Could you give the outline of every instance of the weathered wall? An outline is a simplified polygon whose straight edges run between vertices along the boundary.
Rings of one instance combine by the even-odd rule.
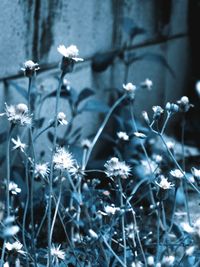
[[[127,37],[122,26],[122,20],[124,16],[132,18],[137,25],[145,29],[145,34],[138,35],[130,45],[135,45],[158,39],[164,33],[170,38],[177,34],[182,36],[170,40],[133,49],[135,53],[159,53],[165,58],[175,73],[174,78],[162,64],[144,59],[134,63],[129,71],[128,80],[136,84],[142,81],[147,77],[153,80],[154,88],[151,93],[138,92],[136,107],[138,114],[145,109],[149,110],[153,104],[163,104],[168,100],[176,100],[184,91],[187,85],[188,65],[187,8],[187,0],[110,0],[28,0],[0,0],[0,7],[0,77],[1,81],[0,88],[0,105],[2,110],[4,101],[15,103],[22,100],[20,95],[10,86],[5,87],[5,81],[9,82],[11,77],[19,73],[20,64],[29,58],[47,66],[58,63],[61,58],[56,48],[60,44],[68,45],[73,44],[77,45],[80,51],[80,56],[88,60],[77,67],[75,73],[69,75],[68,78],[73,86],[79,90],[86,86],[94,89],[101,94],[101,89],[107,87],[120,87],[124,80],[124,65],[118,60],[103,73],[94,73],[91,68],[91,58],[97,52],[102,52],[122,46]],[[54,103],[49,103],[42,111],[50,115]],[[52,80],[45,88],[50,91],[57,85]],[[48,72],[39,75],[39,83],[48,77]],[[25,86],[27,81],[22,78],[14,80]],[[93,121],[93,115],[89,121]],[[89,118],[87,114],[87,123]]]

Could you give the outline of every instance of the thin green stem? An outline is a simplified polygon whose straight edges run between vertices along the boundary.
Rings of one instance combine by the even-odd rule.
[[[123,241],[124,253],[124,263],[126,267],[127,263],[126,258],[127,258],[126,253],[126,241],[125,226],[125,211],[124,211],[121,218],[122,232]],[[120,177],[118,179],[120,198],[120,207],[122,210],[124,205],[123,200],[123,190]]]
[[[55,123],[54,132],[54,136],[52,149],[51,160],[50,170],[49,187],[49,199],[48,208],[49,206],[48,213],[48,238],[48,262],[47,266],[50,267],[52,267],[52,263],[51,246],[51,216],[52,202],[53,184],[53,156],[55,152],[56,147],[57,135],[58,120],[57,119],[59,103],[60,96],[62,84],[63,82],[64,73],[61,73],[61,75],[59,81],[58,89],[56,95],[55,115],[54,118]]]
[[[114,111],[122,102],[126,97],[126,94],[125,94],[119,98],[113,105],[110,109],[105,118],[93,140],[91,145],[89,149],[88,150],[87,158],[85,163],[84,170],[86,167],[92,152],[97,142],[105,127],[111,116]]]

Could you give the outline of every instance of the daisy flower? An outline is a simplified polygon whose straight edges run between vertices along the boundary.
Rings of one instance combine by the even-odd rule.
[[[106,170],[105,172],[108,177],[120,177],[125,179],[130,175],[130,171],[131,171],[130,167],[124,162],[119,161],[119,159],[115,157],[112,158],[106,162],[104,166],[105,166]]]
[[[56,153],[55,153],[53,158],[54,168],[58,170],[68,170],[69,172],[74,169],[75,160],[73,159],[72,154],[63,148],[59,147],[58,149],[57,147]]]
[[[74,45],[70,45],[69,47],[65,47],[64,45],[59,45],[57,49],[58,51],[63,57],[72,59],[76,62],[81,61],[83,61],[83,59],[78,57],[79,53],[79,52],[78,48]]]
[[[25,152],[26,144],[22,143],[19,136],[17,136],[17,139],[12,138],[11,140],[14,145],[12,149],[15,150],[15,149],[19,149],[22,151],[20,152]]]

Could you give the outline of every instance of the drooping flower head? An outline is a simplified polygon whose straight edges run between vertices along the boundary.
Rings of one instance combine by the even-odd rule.
[[[26,104],[21,103],[17,105],[12,105],[8,106],[5,102],[5,113],[0,114],[0,116],[6,115],[8,119],[11,123],[20,125],[21,126],[30,125],[31,123],[31,118],[29,114],[28,108]]]
[[[130,171],[131,171],[130,167],[124,162],[119,161],[119,159],[115,157],[112,158],[106,162],[104,166],[105,166],[106,170],[105,172],[108,177],[120,177],[125,179],[130,175]]]
[[[66,121],[66,116],[63,112],[59,112],[57,116],[58,123],[62,125],[67,125],[68,123],[67,119]]]

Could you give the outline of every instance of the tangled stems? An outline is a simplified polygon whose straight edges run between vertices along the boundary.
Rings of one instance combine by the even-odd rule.
[[[12,132],[14,128],[14,126],[15,125],[11,124],[10,130],[9,130],[7,143],[6,154],[6,165],[7,171],[6,188],[6,212],[8,218],[10,215],[10,197],[9,192],[10,176],[10,144]]]
[[[125,266],[127,265],[126,256],[126,242],[125,227],[125,210],[122,215],[121,221],[122,227],[123,242],[124,256],[124,262]],[[123,190],[120,177],[118,177],[119,190],[120,192],[119,191],[120,195],[120,206],[122,210],[124,205],[123,202]]]
[[[121,103],[126,97],[126,94],[125,94],[119,98],[113,105],[110,109],[105,118],[102,124],[94,138],[90,147],[88,151],[85,163],[83,167],[84,170],[85,168],[86,167],[92,152],[95,145],[103,131],[113,112]]]
[[[56,148],[57,134],[58,122],[57,118],[58,112],[59,102],[60,98],[61,88],[63,81],[64,73],[62,72],[59,79],[59,83],[56,95],[55,115],[54,118],[55,123],[54,130],[54,135],[52,151],[51,157],[50,174],[49,183],[49,187],[48,214],[48,262],[47,266],[51,267],[52,265],[51,245],[51,214],[52,202],[52,198],[53,186],[52,188],[53,180],[53,156]]]
[[[6,165],[7,171],[6,188],[6,214],[8,218],[10,215],[10,196],[9,192],[10,176],[10,145],[11,137],[14,126],[15,125],[11,124],[10,130],[9,130],[7,143],[6,152]],[[1,263],[0,267],[4,266],[3,265],[3,261],[5,253],[5,239],[4,239],[2,251],[1,258]]]

